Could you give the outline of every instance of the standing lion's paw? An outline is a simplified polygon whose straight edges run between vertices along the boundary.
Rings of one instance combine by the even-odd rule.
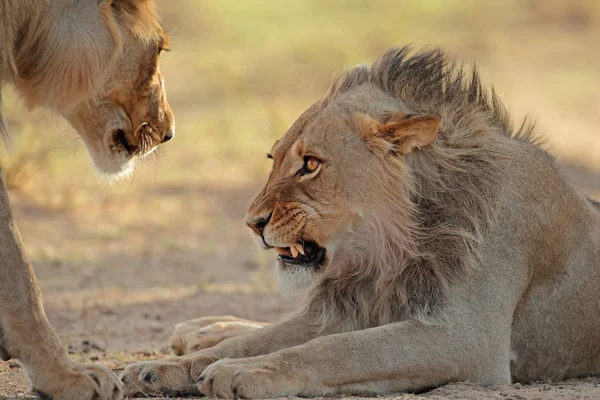
[[[31,379],[33,387],[32,390],[38,394],[42,399],[79,400],[118,400],[123,398],[123,385],[116,375],[109,369],[100,365],[76,365],[73,369],[58,373],[57,377],[46,377],[41,375],[31,374]]]
[[[138,363],[127,366],[120,376],[120,378],[124,385],[124,392],[125,396],[132,397],[139,395],[147,397],[151,395],[165,395],[174,396],[186,394],[200,394],[190,377],[190,368],[189,364],[178,360],[169,360],[167,361],[154,361]]]

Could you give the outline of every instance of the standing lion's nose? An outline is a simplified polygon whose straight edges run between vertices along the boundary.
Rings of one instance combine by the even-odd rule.
[[[246,221],[247,226],[251,229],[256,233],[262,237],[263,235],[264,230],[269,221],[271,217],[271,214],[266,217],[263,216],[255,218],[248,217]]]
[[[165,143],[171,140],[175,135],[175,130],[174,128],[170,128],[166,133],[163,139],[162,138],[162,143]]]

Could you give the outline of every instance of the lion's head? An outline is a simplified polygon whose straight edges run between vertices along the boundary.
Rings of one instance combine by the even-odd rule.
[[[276,249],[280,276],[293,286],[302,286],[311,282],[330,267],[334,259],[355,258],[357,251],[370,251],[379,247],[370,247],[368,234],[374,229],[387,229],[371,226],[373,215],[392,212],[390,218],[400,219],[411,212],[411,205],[395,192],[399,186],[410,182],[403,174],[405,170],[398,161],[410,154],[428,145],[437,136],[439,120],[431,115],[416,115],[381,91],[364,85],[358,92],[350,93],[325,106],[321,103],[310,108],[275,145],[268,156],[273,159],[273,168],[267,184],[249,209],[247,222],[257,236],[259,245]],[[410,237],[411,220],[407,217],[400,232],[406,234],[402,241]],[[376,111],[370,106],[374,103],[379,107]]]
[[[470,80],[465,77],[465,71],[437,50],[409,56],[409,50],[405,48],[387,52],[370,67],[358,66],[336,78],[325,97],[306,111],[273,147],[269,155],[274,164],[266,185],[249,208],[247,222],[260,246],[276,249],[279,275],[287,285],[292,287],[315,283],[312,306],[338,309],[320,314],[347,318],[354,327],[381,324],[412,314],[428,314],[442,298],[447,283],[474,265],[476,247],[482,231],[493,216],[496,180],[501,175],[498,150],[503,148],[503,139],[513,131],[503,108],[495,96],[486,96],[475,71]]]
[[[130,171],[135,157],[147,155],[159,144],[172,139],[175,131],[174,117],[166,99],[164,84],[159,68],[159,54],[168,47],[168,41],[150,0],[110,0],[35,2],[25,0],[11,5],[16,19],[11,21],[14,28],[14,52],[9,54],[12,61],[12,81],[29,106],[43,106],[53,109],[65,117],[79,133],[99,170],[112,175]]]

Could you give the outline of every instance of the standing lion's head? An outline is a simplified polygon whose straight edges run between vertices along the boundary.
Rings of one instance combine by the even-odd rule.
[[[25,0],[8,4],[11,17],[5,26],[6,36],[14,42],[5,44],[9,60],[12,71],[0,73],[0,78],[10,78],[29,106],[42,106],[50,108],[64,116],[77,131],[85,143],[98,169],[105,173],[118,174],[130,171],[135,157],[147,155],[159,144],[172,139],[175,131],[174,117],[166,99],[164,84],[159,68],[159,54],[168,48],[168,41],[150,0],[63,0],[35,2]]]

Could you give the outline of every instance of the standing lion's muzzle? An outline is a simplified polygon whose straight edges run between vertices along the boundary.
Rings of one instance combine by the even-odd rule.
[[[114,142],[122,147],[130,157],[140,156],[142,157],[154,151],[156,147],[173,139],[175,135],[175,125],[173,117],[169,109],[169,117],[162,121],[153,122],[142,122],[134,131],[130,130],[128,135],[128,132],[122,129],[115,130],[113,138]],[[149,117],[147,121],[153,121]]]
[[[173,139],[175,135],[175,129],[173,126],[173,128],[168,130],[165,134],[162,140],[161,144],[164,143],[165,143]]]

